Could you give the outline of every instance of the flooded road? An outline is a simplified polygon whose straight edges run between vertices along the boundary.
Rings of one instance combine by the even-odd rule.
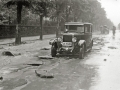
[[[50,56],[50,49],[43,49],[37,48],[37,46],[39,46],[40,45],[36,43],[36,47],[35,51],[33,48],[31,51],[27,52],[28,54],[21,56],[14,57],[15,63],[15,64],[11,66],[7,66],[7,68],[3,68],[0,73],[3,73],[5,79],[4,80],[0,82],[0,90],[120,90],[120,85],[119,87],[120,80],[119,75],[120,77],[120,64],[119,66],[120,60],[120,36],[119,38],[120,31],[117,31],[116,35],[114,36],[113,37],[111,32],[109,35],[94,35],[94,44],[93,49],[89,52],[87,52],[84,59],[80,59],[73,57],[65,56],[46,59],[37,58],[39,57],[37,56],[46,55]],[[35,71],[36,70],[39,74],[49,76],[51,75],[55,78],[43,78],[36,76]],[[22,60],[20,59],[24,59],[21,63],[17,63],[17,61]],[[7,69],[6,72],[3,70]],[[47,42],[44,43],[47,44]],[[11,59],[13,59],[12,56]]]
[[[117,31],[115,36],[109,35],[105,40],[105,42],[107,42],[100,52],[101,54],[105,54],[104,55],[104,58],[103,55],[102,56],[103,58],[102,57],[101,62],[103,61],[104,62],[99,64],[99,65],[96,64],[99,62],[87,61],[86,64],[95,65],[97,65],[97,69],[96,70],[97,74],[96,72],[97,76],[95,77],[94,78],[94,82],[89,90],[120,90],[120,84],[119,86],[120,81],[120,77],[119,79],[120,73],[120,63],[119,65],[120,61],[120,31]],[[102,60],[105,59],[107,60],[105,61]]]
[[[87,53],[85,59],[81,59],[68,57],[59,57],[55,58],[55,60],[53,66],[49,66],[37,69],[38,73],[42,73],[42,71],[48,71],[43,74],[47,73],[45,74],[49,75],[50,74],[54,75],[54,78],[52,79],[45,79],[37,77],[34,77],[34,81],[33,81],[25,87],[20,90],[33,90],[33,89],[37,90],[41,89],[39,90],[111,90],[116,89],[114,90],[119,90],[120,88],[119,84],[120,80],[119,76],[120,76],[119,64],[120,60],[119,56],[120,52],[119,50],[120,46],[119,40],[120,40],[119,36],[120,32],[118,30],[116,36],[113,37],[111,32],[109,35],[101,35],[97,38],[95,38],[94,46],[92,51]]]

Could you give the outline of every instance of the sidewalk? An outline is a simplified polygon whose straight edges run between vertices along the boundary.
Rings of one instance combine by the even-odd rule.
[[[15,42],[15,38],[9,38],[7,39],[0,39],[0,45],[8,44],[13,43]],[[26,41],[39,40],[40,36],[32,36],[28,37],[22,37],[21,39],[22,43],[24,41]],[[43,35],[43,40],[46,39],[48,39],[56,37],[56,35],[55,34],[52,34],[48,35]]]

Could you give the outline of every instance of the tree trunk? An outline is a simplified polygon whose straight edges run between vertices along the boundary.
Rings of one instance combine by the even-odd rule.
[[[60,22],[59,21],[59,16],[58,14],[57,21],[57,25],[56,36],[58,39],[59,35],[59,28],[60,30],[59,25]]]
[[[43,40],[43,15],[40,15],[40,40]]]
[[[56,38],[58,38],[59,32],[59,7],[56,3],[57,16],[57,25],[56,34]]]
[[[69,15],[70,14],[66,13],[66,22],[68,22],[68,19]]]
[[[15,44],[21,44],[21,35],[20,31],[19,24],[21,24],[21,18],[22,6],[21,4],[17,4],[17,22],[16,31],[16,35]]]

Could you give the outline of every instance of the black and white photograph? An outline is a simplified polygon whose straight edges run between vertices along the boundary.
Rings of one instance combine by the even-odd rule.
[[[120,0],[0,0],[0,90],[120,90]]]

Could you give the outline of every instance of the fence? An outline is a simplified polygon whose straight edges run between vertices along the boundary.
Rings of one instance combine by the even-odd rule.
[[[38,25],[34,26],[27,25],[25,26],[19,26],[20,28],[20,32],[22,37],[29,36],[35,36],[40,35],[40,26],[36,26]],[[0,38],[11,38],[15,37],[16,27],[16,25],[0,25]],[[50,26],[46,27],[43,27],[43,32],[44,36],[46,34],[51,34],[55,33],[56,29],[57,29],[56,26]]]

